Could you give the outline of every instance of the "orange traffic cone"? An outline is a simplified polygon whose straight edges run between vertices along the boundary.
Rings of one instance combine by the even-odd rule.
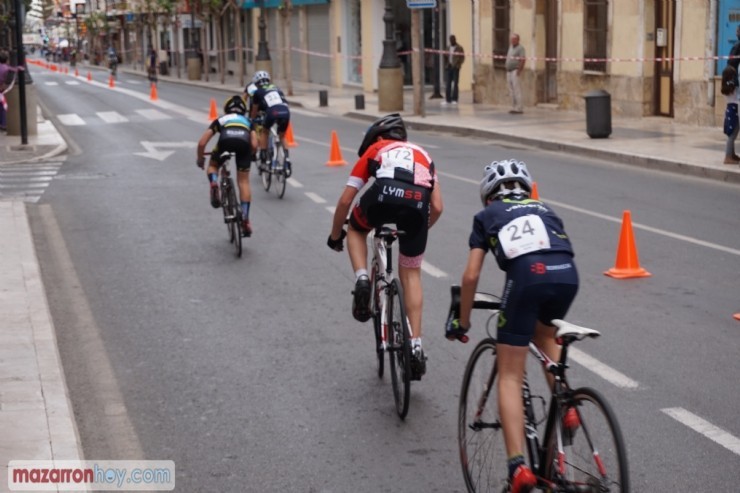
[[[640,267],[633,232],[631,218],[631,211],[625,210],[623,214],[623,219],[618,248],[615,267],[608,270],[603,274],[620,279],[625,278],[648,277],[652,275],[644,269]]]
[[[216,100],[213,98],[211,98],[210,106],[209,119],[210,120],[212,121],[218,119],[218,112]]]
[[[115,88],[115,83],[114,78],[111,74],[109,77],[109,87],[111,88]]]
[[[87,78],[88,81],[92,81],[92,78],[91,73],[92,72],[88,71]]]
[[[740,321],[740,313],[737,313],[733,315],[733,319],[734,317],[735,319]]]
[[[534,200],[540,200],[540,196],[539,198],[537,183],[533,181],[532,185],[532,189],[530,194],[530,198]]]
[[[339,166],[346,165],[348,162],[344,161],[342,156],[338,138],[336,131],[332,131],[330,154],[329,160],[326,163],[327,166]]]
[[[295,140],[292,127],[292,123],[289,123],[287,129],[285,136],[286,144],[288,148],[296,147],[299,145],[298,144]]]
[[[156,85],[155,83],[151,83],[150,100],[153,101],[157,101],[158,99],[158,97]]]
[[[74,76],[77,77],[79,77],[79,72],[77,68],[75,68]]]

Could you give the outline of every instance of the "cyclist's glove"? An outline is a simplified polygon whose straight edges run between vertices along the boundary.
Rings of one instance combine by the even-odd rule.
[[[343,251],[344,247],[344,240],[346,236],[346,231],[342,228],[340,236],[337,240],[333,240],[330,234],[327,241],[328,247],[333,250],[339,252]]]
[[[200,169],[204,169],[205,161],[205,157],[201,157],[196,159],[196,164]]]
[[[459,318],[449,318],[445,328],[445,335],[447,339],[451,341],[458,340],[463,343],[467,343],[469,339],[466,334],[471,327],[464,328],[461,324]]]

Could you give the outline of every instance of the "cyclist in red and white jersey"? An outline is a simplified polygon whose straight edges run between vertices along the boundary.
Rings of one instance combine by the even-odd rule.
[[[355,164],[345,188],[337,203],[331,232],[326,244],[335,251],[342,251],[345,236],[347,237],[349,254],[356,279],[352,310],[355,319],[365,323],[370,317],[370,296],[371,290],[367,268],[367,234],[375,228],[387,223],[393,223],[406,234],[399,236],[399,278],[402,284],[407,315],[412,329],[412,378],[419,380],[426,370],[426,359],[421,345],[423,296],[421,277],[421,266],[427,242],[428,230],[439,218],[443,209],[442,197],[433,161],[423,148],[407,141],[407,132],[401,116],[396,113],[381,118],[370,126],[358,151],[360,158]],[[375,178],[353,209],[349,221],[348,231],[344,232],[343,225],[354,199],[370,178]]]

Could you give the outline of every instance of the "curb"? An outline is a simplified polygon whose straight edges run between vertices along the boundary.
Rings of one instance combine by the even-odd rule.
[[[496,139],[504,139],[509,142],[516,143],[551,151],[570,153],[593,158],[613,161],[624,164],[645,168],[710,179],[735,184],[740,184],[740,172],[729,170],[716,169],[693,164],[641,155],[620,153],[608,150],[598,150],[577,145],[541,139],[536,139],[489,130],[484,130],[432,123],[427,123],[407,120],[407,127],[418,130],[437,131],[463,136]],[[351,111],[342,115],[346,117],[366,121],[375,121],[377,116]]]

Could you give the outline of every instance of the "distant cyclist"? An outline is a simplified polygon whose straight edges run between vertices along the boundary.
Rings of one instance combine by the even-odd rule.
[[[521,395],[529,343],[532,339],[555,361],[559,360],[560,349],[555,339],[555,329],[550,320],[564,318],[577,292],[579,283],[571,245],[561,220],[546,204],[529,198],[532,188],[532,180],[525,163],[515,160],[493,161],[485,167],[485,175],[480,185],[480,196],[484,209],[475,215],[469,241],[470,252],[461,283],[460,317],[447,326],[447,339],[454,340],[465,334],[470,327],[470,314],[486,252],[492,251],[500,268],[507,273],[497,328],[496,362],[499,374],[498,401],[508,458],[509,479],[512,493],[530,492],[536,485],[536,478],[525,462],[523,454],[524,413]],[[577,426],[578,419],[574,409],[570,409],[563,421],[569,427]]]
[[[252,85],[245,87],[245,93],[251,93],[250,117],[255,120],[261,112],[264,116],[258,127],[262,127],[258,133],[260,153],[260,170],[267,170],[267,155],[269,129],[276,123],[279,137],[285,153],[285,174],[289,177],[292,173],[290,160],[284,137],[290,122],[290,111],[286,100],[282,91],[271,82],[269,73],[265,71],[257,71],[252,80]]]
[[[114,47],[111,45],[108,49],[108,55],[109,67],[111,71],[111,75],[116,78],[117,74],[118,56]]]
[[[426,358],[421,345],[423,298],[421,266],[427,242],[428,230],[442,214],[443,204],[438,179],[431,157],[420,146],[407,142],[407,132],[401,116],[396,113],[380,118],[370,126],[358,151],[360,158],[356,163],[336,207],[331,232],[326,244],[334,250],[341,252],[346,235],[350,258],[356,277],[352,310],[355,319],[363,323],[370,318],[370,297],[371,289],[367,268],[367,235],[372,229],[392,222],[406,234],[399,236],[399,276],[404,292],[404,301],[412,332],[412,378],[419,380],[426,370]],[[368,188],[352,211],[347,232],[342,229],[353,200],[372,176],[375,182]]]
[[[240,95],[234,95],[227,100],[224,106],[224,115],[213,121],[198,142],[196,163],[202,170],[205,162],[204,152],[206,145],[215,134],[219,134],[218,144],[212,148],[207,174],[210,185],[210,199],[212,207],[217,208],[221,207],[221,198],[219,193],[218,174],[218,169],[227,158],[221,154],[229,152],[235,152],[237,172],[237,179],[240,193],[243,221],[242,227],[245,236],[251,236],[252,230],[249,214],[251,198],[251,192],[249,178],[252,151],[256,146],[257,142],[255,133],[249,120],[246,116],[246,104]]]

